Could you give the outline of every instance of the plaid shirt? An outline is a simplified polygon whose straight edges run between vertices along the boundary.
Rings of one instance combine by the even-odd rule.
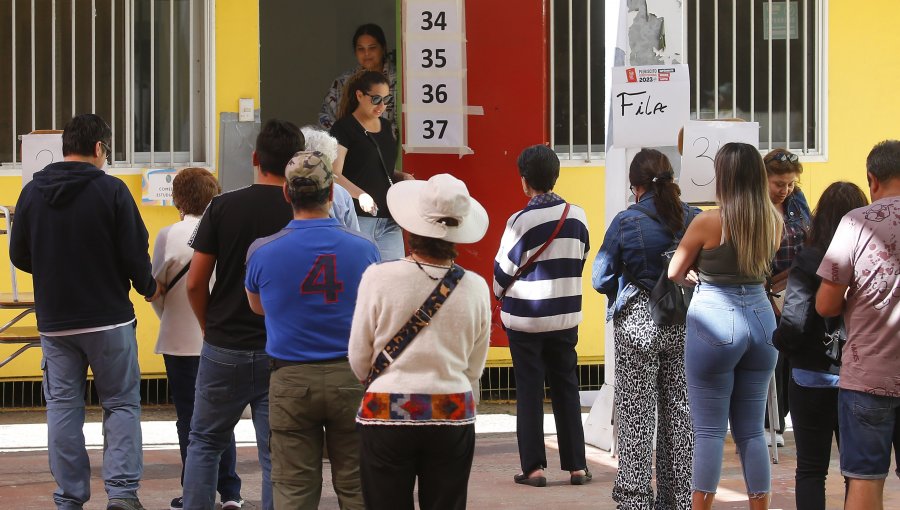
[[[788,196],[783,205],[784,215],[784,227],[780,247],[776,253],[772,263],[772,276],[776,275],[790,268],[792,262],[797,253],[801,250],[810,228],[810,219],[811,215],[807,201],[802,191],[798,190]]]

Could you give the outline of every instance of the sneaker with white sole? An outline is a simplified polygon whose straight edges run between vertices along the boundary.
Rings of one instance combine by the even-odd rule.
[[[170,505],[170,510],[182,510],[183,508],[183,497],[178,497],[171,500]]]
[[[235,499],[229,499],[222,502],[221,510],[234,510],[241,509],[245,501],[239,497]]]

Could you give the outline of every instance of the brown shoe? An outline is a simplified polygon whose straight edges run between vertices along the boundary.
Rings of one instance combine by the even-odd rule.
[[[592,474],[586,466],[584,475],[576,475],[574,474],[570,476],[570,485],[584,485],[592,480]]]

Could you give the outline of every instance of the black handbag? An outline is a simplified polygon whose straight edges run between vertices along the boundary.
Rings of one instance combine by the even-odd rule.
[[[683,325],[686,321],[686,315],[693,293],[693,289],[679,285],[668,278],[668,267],[672,257],[681,239],[650,210],[635,203],[632,207],[646,215],[661,225],[669,232],[674,240],[667,250],[663,252],[662,272],[653,288],[649,288],[628,271],[627,266],[623,264],[623,271],[626,276],[633,284],[649,293],[649,309],[654,323],[659,326]],[[685,221],[685,231],[695,215],[690,208]]]

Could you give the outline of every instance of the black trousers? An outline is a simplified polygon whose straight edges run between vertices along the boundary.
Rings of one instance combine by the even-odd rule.
[[[829,468],[833,438],[839,440],[838,427],[838,388],[809,388],[800,386],[790,377],[789,389],[792,406],[791,412],[796,444],[797,464],[795,479],[796,483],[796,506],[798,510],[825,510],[825,482]]]
[[[460,510],[466,508],[468,482],[474,456],[475,434],[474,424],[459,426],[446,425],[424,426],[398,426],[364,425],[358,426],[361,439],[360,470],[363,496],[367,510],[414,510],[413,491],[418,477],[419,509],[424,510]]]
[[[584,437],[577,374],[577,355],[574,348],[577,343],[577,327],[567,330],[544,333],[529,333],[507,330],[516,381],[517,417],[517,437],[522,472],[526,474],[547,467],[543,426],[543,404],[545,375],[548,380],[554,417],[557,429],[561,469],[565,471],[581,470],[586,468]]]

